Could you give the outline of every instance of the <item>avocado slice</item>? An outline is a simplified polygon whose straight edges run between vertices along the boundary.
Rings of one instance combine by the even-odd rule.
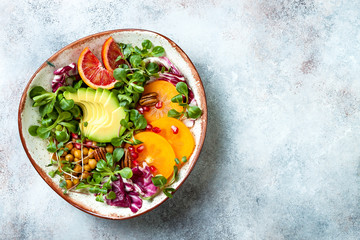
[[[112,117],[110,118],[111,120],[108,124],[99,126],[90,133],[92,141],[93,140],[99,142],[110,142],[114,135],[119,136],[120,136],[124,133],[125,129],[125,128],[120,125],[120,121],[126,117],[126,114],[120,106],[119,108],[112,112]],[[116,130],[119,131],[114,133],[114,125],[118,126],[119,125],[121,126]]]
[[[120,105],[116,95],[108,90],[99,88],[95,90],[90,88],[80,88],[74,94],[66,91],[63,94],[66,99],[71,99],[82,108],[83,114],[81,121],[80,128],[82,135],[93,141],[102,142],[110,142],[112,138],[120,136],[124,133],[125,129],[121,126],[120,121],[126,118],[127,114],[124,109]],[[84,126],[84,122],[88,123],[87,127]]]

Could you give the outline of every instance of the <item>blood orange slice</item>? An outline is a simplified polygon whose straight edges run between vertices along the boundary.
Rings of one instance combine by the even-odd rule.
[[[107,70],[112,71],[116,68],[121,64],[123,64],[126,62],[122,59],[117,61],[116,60],[119,56],[123,56],[123,55],[118,45],[111,36],[105,42],[103,45],[102,50],[102,54],[101,54],[104,65]]]
[[[85,83],[90,87],[95,89],[100,88],[109,89],[113,88],[116,82],[112,74],[112,71],[109,71],[103,67],[101,63],[95,55],[90,51],[87,46],[80,55],[78,62],[78,69],[80,76]]]

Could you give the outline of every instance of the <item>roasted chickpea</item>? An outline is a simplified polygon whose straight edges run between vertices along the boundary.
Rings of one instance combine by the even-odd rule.
[[[91,169],[95,169],[97,164],[97,161],[94,159],[90,159],[88,165],[89,163],[89,165]]]
[[[86,156],[88,155],[89,149],[85,147],[83,149],[83,155]]]
[[[82,179],[87,179],[90,175],[90,173],[85,171],[86,172],[83,172],[81,176],[82,176]]]
[[[67,174],[64,174],[64,177],[66,180],[71,179],[71,176]]]
[[[73,144],[70,142],[66,144],[65,147],[66,148],[67,148],[71,151],[73,148]]]
[[[81,160],[77,158],[74,158],[73,162],[79,163]]]
[[[79,179],[73,179],[72,181],[74,185],[78,184],[79,183]]]
[[[73,156],[74,154],[77,149],[76,148],[72,148],[70,152]]]
[[[109,145],[106,146],[106,151],[109,153],[113,153],[114,147],[113,146],[109,144]]]
[[[69,162],[70,162],[74,160],[74,156],[70,154],[68,154],[65,156],[65,160]]]
[[[88,154],[89,159],[90,158],[93,157],[94,153],[94,149],[90,148]]]
[[[67,188],[68,189],[72,187],[73,185],[72,181],[70,180],[66,180]]]
[[[81,173],[82,171],[82,167],[78,164],[76,165],[75,166],[73,170],[75,171],[73,172]]]
[[[83,160],[83,164],[88,164],[89,160],[89,158],[84,158]]]
[[[90,164],[86,164],[85,166],[84,164],[84,170],[86,171],[90,171],[93,169],[88,165]]]
[[[77,150],[79,149],[75,150],[74,155],[75,158],[81,159],[81,150]]]
[[[53,153],[52,158],[53,160],[57,160],[56,153]]]
[[[67,155],[67,151],[64,151],[62,155],[60,156],[65,157]]]

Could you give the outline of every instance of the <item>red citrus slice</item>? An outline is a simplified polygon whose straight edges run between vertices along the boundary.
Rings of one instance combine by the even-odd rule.
[[[126,62],[122,59],[117,61],[116,60],[119,56],[123,56],[121,51],[118,45],[111,36],[105,42],[103,45],[102,50],[101,57],[102,55],[102,60],[106,69],[110,71],[112,71],[116,68],[121,64],[123,64]]]
[[[109,89],[113,88],[116,82],[112,74],[112,71],[109,71],[103,67],[101,63],[95,55],[90,51],[87,46],[80,55],[78,62],[78,69],[80,76],[85,83],[90,87],[95,89],[100,88]]]

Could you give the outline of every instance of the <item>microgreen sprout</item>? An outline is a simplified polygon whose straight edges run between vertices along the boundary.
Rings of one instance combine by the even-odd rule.
[[[196,119],[200,117],[202,113],[201,109],[197,106],[192,106],[188,104],[189,99],[188,90],[186,83],[182,82],[178,82],[176,85],[176,89],[179,94],[175,96],[171,99],[171,102],[176,103],[183,107],[183,111],[182,112],[178,112],[178,111],[174,109],[170,109],[168,112],[168,117],[171,117],[179,119],[183,116],[187,118]]]

